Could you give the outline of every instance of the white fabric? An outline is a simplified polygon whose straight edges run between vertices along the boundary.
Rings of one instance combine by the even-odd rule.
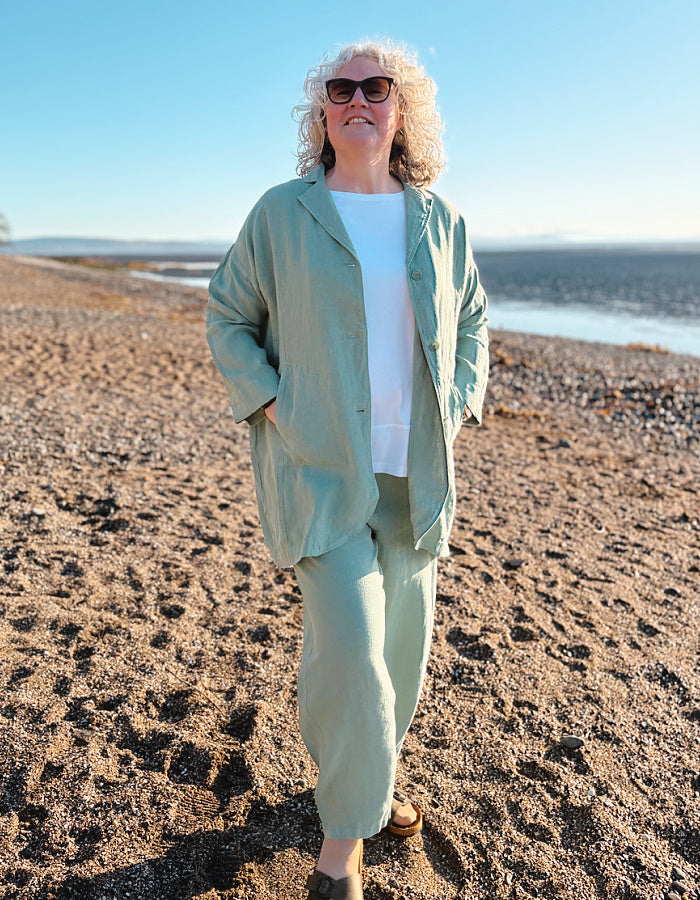
[[[406,266],[406,225],[404,193],[390,194],[362,194],[330,191],[356,252],[361,268],[368,335],[368,355],[371,396],[371,441],[374,472],[406,477],[411,409],[415,320],[409,293]]]

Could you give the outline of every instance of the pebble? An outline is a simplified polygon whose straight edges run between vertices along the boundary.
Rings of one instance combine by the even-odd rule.
[[[677,893],[673,891],[670,891],[665,894],[665,900],[682,900],[682,899]]]
[[[686,877],[685,873],[679,867],[675,866],[672,869],[671,875],[673,880],[683,883],[685,881]]]
[[[671,890],[676,892],[682,896],[683,895],[689,892],[689,888],[683,883],[677,880],[674,880],[671,885]]]
[[[568,749],[575,750],[582,748],[585,743],[583,739],[577,736],[569,734],[564,734],[560,739],[561,744]]]

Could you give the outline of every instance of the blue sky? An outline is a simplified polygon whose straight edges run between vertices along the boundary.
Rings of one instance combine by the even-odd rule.
[[[404,0],[402,4],[308,2],[305,6],[282,2],[149,2],[89,3],[78,0],[8,0],[0,6],[0,206],[16,237],[59,236],[233,240],[248,209],[267,187],[295,176],[296,126],[289,113],[300,97],[305,72],[327,52],[364,36],[389,36],[409,44],[438,84],[438,103],[444,119],[448,169],[434,188],[463,210],[474,236],[512,238],[553,233],[599,239],[700,239],[700,52],[700,4],[695,0],[656,2],[618,0],[501,2],[494,0]]]

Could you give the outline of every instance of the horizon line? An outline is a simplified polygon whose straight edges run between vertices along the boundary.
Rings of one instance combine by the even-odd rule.
[[[577,247],[630,246],[700,246],[700,236],[652,236],[574,235],[563,233],[543,233],[526,235],[498,235],[474,234],[470,235],[470,242],[474,245],[496,245],[500,247],[521,247],[528,248],[537,245],[545,248],[557,246],[573,249]],[[134,238],[90,237],[78,235],[43,235],[35,237],[13,238],[0,246],[0,253],[10,253],[15,245],[57,243],[71,243],[140,245],[206,245],[227,248],[234,242],[229,238]]]

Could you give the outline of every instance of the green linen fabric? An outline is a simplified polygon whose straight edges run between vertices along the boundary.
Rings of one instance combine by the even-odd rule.
[[[223,376],[235,422],[248,421],[257,498],[263,532],[275,562],[284,567],[334,549],[362,529],[375,509],[378,497],[371,456],[370,431],[371,402],[367,354],[367,336],[360,263],[326,184],[322,165],[307,176],[275,187],[264,194],[247,218],[239,236],[212,276],[207,314],[207,336],[213,358]],[[487,306],[462,217],[450,204],[430,192],[404,184],[407,222],[407,277],[417,325],[408,466],[411,519],[416,547],[446,557],[455,501],[452,444],[465,416],[468,425],[479,425],[488,372]],[[276,424],[270,423],[261,406],[276,397]]]
[[[379,473],[376,477],[380,500],[366,525],[339,548],[319,556],[305,557],[294,566],[297,581],[303,595],[304,637],[298,680],[299,727],[306,747],[319,769],[315,795],[325,837],[335,839],[359,839],[378,833],[389,821],[397,758],[416,710],[426,670],[434,619],[437,559],[428,552],[414,549],[410,521],[407,479]]]

